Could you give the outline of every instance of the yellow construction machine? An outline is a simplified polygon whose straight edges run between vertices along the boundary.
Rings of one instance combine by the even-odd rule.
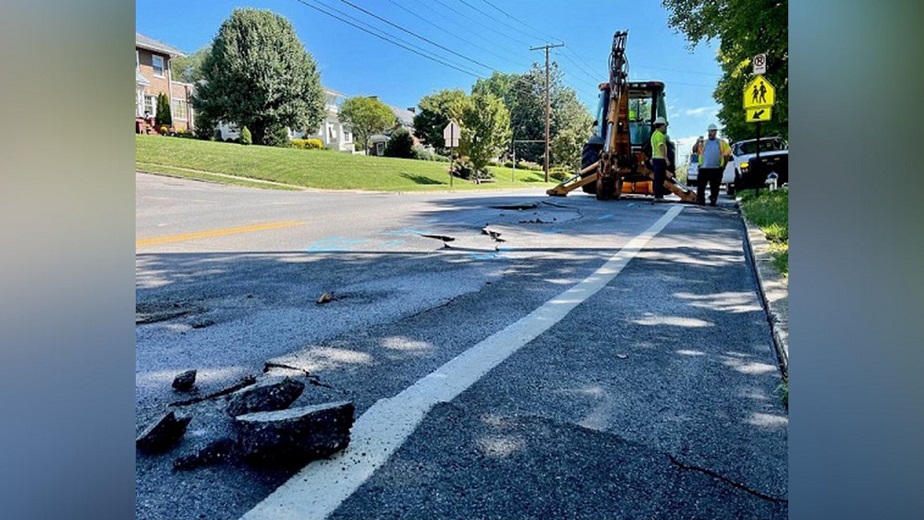
[[[651,164],[651,147],[650,142],[654,121],[659,117],[668,118],[663,83],[658,81],[628,82],[628,63],[625,55],[626,31],[615,32],[609,63],[610,73],[609,82],[600,84],[600,93],[593,133],[583,148],[581,169],[579,173],[546,191],[550,196],[563,196],[580,187],[587,193],[594,193],[599,200],[619,199],[622,194],[652,195],[654,174]],[[685,202],[696,202],[696,192],[674,179],[674,144],[668,141],[670,165],[664,187]]]

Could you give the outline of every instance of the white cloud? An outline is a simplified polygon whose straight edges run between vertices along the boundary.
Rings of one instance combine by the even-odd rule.
[[[709,116],[714,117],[718,110],[718,106],[714,105],[709,105],[711,106],[706,106],[687,109],[682,109],[681,112],[686,116],[692,117],[696,117]]]

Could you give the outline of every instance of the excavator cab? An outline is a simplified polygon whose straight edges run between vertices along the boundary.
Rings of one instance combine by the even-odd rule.
[[[629,99],[628,106],[629,132],[632,152],[643,152],[647,158],[651,155],[650,141],[654,122],[657,117],[667,118],[666,100],[664,83],[659,81],[649,81],[645,82],[628,82]],[[595,115],[593,133],[585,144],[582,155],[581,170],[585,169],[598,161],[605,145],[604,131],[610,104],[610,83],[601,83]],[[590,183],[582,186],[583,191],[587,193],[596,193],[596,183]],[[649,177],[635,179],[627,178],[626,181],[639,183],[649,181]],[[673,155],[673,145],[669,142],[669,154]],[[582,177],[593,174],[593,172],[586,172]],[[632,186],[628,183],[625,188],[629,190]]]

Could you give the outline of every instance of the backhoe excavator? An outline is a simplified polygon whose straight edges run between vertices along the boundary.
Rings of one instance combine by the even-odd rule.
[[[627,31],[615,32],[609,63],[609,82],[600,84],[599,100],[593,134],[584,146],[580,172],[547,191],[549,196],[563,196],[580,187],[587,193],[595,193],[598,200],[619,199],[622,194],[653,194],[654,173],[650,162],[651,152],[650,139],[655,119],[660,116],[667,119],[664,83],[658,81],[628,82],[628,63],[625,53]],[[696,192],[674,179],[674,144],[668,142],[668,157],[671,162],[664,185],[667,190],[676,195],[684,202],[696,202]]]

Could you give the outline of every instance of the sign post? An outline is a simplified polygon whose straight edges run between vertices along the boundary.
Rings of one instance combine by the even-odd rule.
[[[761,70],[762,72],[766,70],[766,55],[760,54],[754,57],[753,63],[755,75],[743,90],[743,107],[745,111],[745,120],[749,123],[756,123],[756,154],[751,172],[760,167],[760,138],[761,122],[769,120],[772,113],[772,107],[775,103],[775,88],[757,71]],[[759,184],[755,189],[755,193],[759,195]]]
[[[454,160],[454,155],[452,150],[459,147],[459,142],[460,128],[454,121],[450,121],[443,130],[443,136],[446,147],[450,149],[450,164],[449,168],[450,186],[453,187],[453,178],[452,171]]]

